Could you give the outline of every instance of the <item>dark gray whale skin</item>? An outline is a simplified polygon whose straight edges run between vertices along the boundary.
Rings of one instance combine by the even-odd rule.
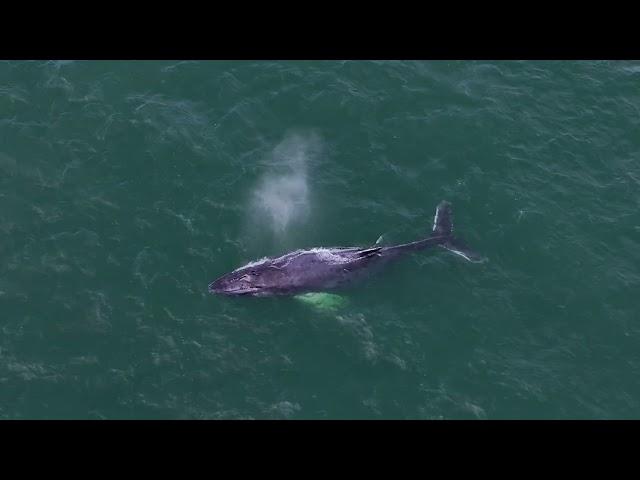
[[[258,296],[293,295],[309,292],[331,291],[359,278],[376,266],[382,265],[407,253],[423,250],[431,247],[440,246],[473,262],[480,261],[480,256],[468,248],[463,242],[452,235],[451,207],[449,202],[443,201],[436,208],[432,234],[427,238],[410,243],[386,247],[376,246],[367,248],[351,247],[316,248],[291,252],[276,258],[266,258],[249,264],[225,275],[210,283],[208,289],[210,293],[231,296]]]

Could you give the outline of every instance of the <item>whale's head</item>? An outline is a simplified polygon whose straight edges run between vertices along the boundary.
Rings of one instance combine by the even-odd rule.
[[[208,287],[209,292],[215,294],[219,294],[231,296],[240,295],[246,295],[250,294],[254,295],[260,292],[261,288],[256,282],[255,276],[249,273],[238,275],[233,272],[233,274],[227,274],[210,283]]]
[[[255,296],[264,296],[271,295],[276,282],[274,277],[277,273],[273,268],[266,264],[268,262],[263,262],[260,264],[253,263],[229,273],[210,283],[208,289],[210,293],[215,294],[230,296],[250,295]]]

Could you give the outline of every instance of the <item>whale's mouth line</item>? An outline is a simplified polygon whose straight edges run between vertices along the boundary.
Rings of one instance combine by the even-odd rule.
[[[229,296],[233,296],[248,295],[257,293],[262,291],[262,287],[247,287],[231,288],[227,288],[221,287],[223,288],[210,287],[209,292],[216,294],[220,294]]]

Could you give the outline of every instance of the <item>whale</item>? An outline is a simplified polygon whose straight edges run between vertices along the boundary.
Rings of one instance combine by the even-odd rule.
[[[320,247],[293,251],[277,257],[267,257],[251,262],[228,273],[208,284],[208,292],[215,295],[264,297],[269,296],[296,295],[314,292],[332,292],[365,276],[373,270],[405,255],[435,247],[439,247],[460,256],[469,262],[478,263],[486,259],[473,250],[459,237],[453,235],[452,207],[450,202],[443,200],[437,205],[430,234],[425,238],[413,242],[389,246],[347,247]]]

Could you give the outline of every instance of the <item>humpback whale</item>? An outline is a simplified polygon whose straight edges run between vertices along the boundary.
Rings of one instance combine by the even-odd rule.
[[[438,204],[434,217],[432,232],[428,237],[410,243],[391,246],[315,248],[304,250],[297,250],[278,257],[267,257],[250,263],[222,276],[208,285],[208,291],[213,294],[232,296],[246,295],[251,296],[295,295],[310,292],[324,292],[333,290],[360,277],[374,267],[384,264],[401,256],[406,253],[418,251],[437,246],[461,256],[472,263],[482,261],[482,257],[468,247],[463,240],[453,235],[452,211],[450,203],[444,200]]]

